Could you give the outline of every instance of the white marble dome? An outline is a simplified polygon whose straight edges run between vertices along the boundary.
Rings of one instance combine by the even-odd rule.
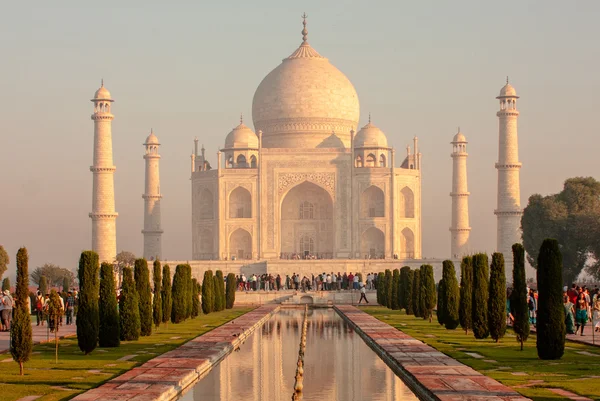
[[[152,130],[150,134],[146,139],[146,140],[145,144],[150,145],[159,145],[159,142],[157,137]]]
[[[304,41],[298,49],[265,77],[258,87],[253,98],[252,113],[255,131],[263,130],[263,147],[287,148],[292,147],[311,148],[320,147],[324,148],[349,147],[350,141],[350,131],[356,129],[359,118],[359,101],[355,88],[345,75]]]
[[[372,148],[372,147],[379,148],[388,148],[387,138],[383,131],[374,125],[370,122],[362,128],[356,135],[354,141],[354,148],[361,148],[365,147]]]
[[[255,149],[258,148],[258,138],[254,132],[248,127],[245,124],[241,123],[231,131],[227,136],[225,142],[225,149],[242,148],[251,148]]]
[[[509,97],[518,97],[516,93],[516,91],[514,87],[507,82],[505,86],[502,88],[498,97],[500,98]]]
[[[466,138],[461,132],[459,132],[454,136],[453,141],[453,143],[463,142],[467,143]]]
[[[109,91],[105,88],[103,84],[102,85],[94,94],[94,99],[99,100],[111,100],[111,96]]]

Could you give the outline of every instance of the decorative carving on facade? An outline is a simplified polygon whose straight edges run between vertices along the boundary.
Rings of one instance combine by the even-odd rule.
[[[284,173],[278,175],[278,194],[280,195],[284,192],[286,188],[295,184],[307,181],[319,184],[327,190],[332,197],[332,199],[335,199],[335,173],[331,172],[318,172],[314,173]]]
[[[289,132],[333,131],[345,135],[349,135],[350,130],[356,130],[356,123],[348,120],[331,118],[322,118],[317,123],[313,117],[309,118],[289,118],[277,120],[261,121],[255,122],[257,129],[262,130],[263,134]]]

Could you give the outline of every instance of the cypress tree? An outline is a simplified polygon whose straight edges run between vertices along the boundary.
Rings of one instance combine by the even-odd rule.
[[[391,271],[388,269],[385,270],[384,278],[385,288],[384,292],[385,296],[385,304],[390,310],[392,306],[392,300],[393,296],[392,292],[393,288],[392,275]]]
[[[411,267],[405,266],[400,269],[400,277],[399,279],[400,283],[398,293],[398,304],[400,309],[406,309],[406,300],[407,280],[408,272]]]
[[[409,267],[406,273],[405,293],[404,296],[405,308],[407,315],[414,315],[413,298],[413,289],[414,273]]]
[[[26,248],[20,248],[17,253],[16,260],[17,271],[15,296],[13,310],[13,318],[10,328],[10,350],[13,360],[19,363],[20,375],[24,375],[24,363],[29,361],[33,347],[31,319],[27,304],[29,282],[28,263],[28,253]]]
[[[216,271],[216,276],[218,279],[219,284],[216,288],[216,294],[217,292],[220,299],[219,304],[219,308],[215,309],[218,311],[224,310],[226,305],[225,292],[225,283],[223,273],[220,269]]]
[[[139,305],[139,298],[133,276],[133,272],[131,268],[127,266],[123,268],[123,278],[119,302],[120,334],[120,339],[123,341],[135,341],[139,339],[141,332],[141,327]]]
[[[186,271],[185,265],[176,265],[175,273],[173,278],[172,295],[172,306],[171,319],[172,323],[179,323],[185,320],[186,314],[187,302],[188,298],[191,299],[188,295],[188,288],[186,278]]]
[[[446,293],[444,289],[444,275],[439,282],[437,288],[437,307],[436,314],[438,323],[443,326],[445,321],[445,295]]]
[[[172,297],[171,278],[170,269],[169,265],[163,266],[162,279],[161,293],[162,313],[162,322],[168,324],[171,317],[172,309]]]
[[[69,293],[68,292],[71,285],[69,278],[66,275],[63,279],[62,288],[63,286],[63,292]]]
[[[527,288],[524,258],[524,247],[519,243],[515,243],[512,247],[514,265],[513,270],[513,290],[511,296],[511,308],[514,312],[514,321],[513,328],[516,334],[517,340],[521,345],[521,350],[523,350],[523,344],[527,339],[530,332],[529,313],[527,295]]]
[[[149,279],[149,272],[146,259],[142,258],[135,260],[134,269],[134,278],[139,300],[140,330],[141,336],[149,336],[152,332],[152,322],[153,324],[152,310],[151,289]]]
[[[385,287],[384,283],[385,279],[385,275],[383,272],[379,272],[377,276],[377,284],[376,289],[377,299],[377,303],[383,306],[386,306],[384,299],[384,295]],[[353,285],[350,282],[349,286]]]
[[[537,279],[539,295],[538,300],[537,323],[537,340],[536,344],[538,357],[543,360],[549,360],[560,359],[564,353],[566,331],[565,318],[562,296],[562,255],[559,249],[558,241],[554,239],[544,239],[538,257]]]
[[[106,262],[101,264],[100,275],[100,287],[99,292],[100,296],[99,311],[99,347],[118,347],[120,344],[120,323],[113,270],[113,266]]]
[[[421,290],[420,296],[421,304],[420,311],[424,320],[428,318],[430,323],[432,319],[433,310],[436,305],[436,291],[433,271],[433,267],[430,265],[422,265],[420,269],[421,270],[420,274]]]
[[[483,339],[489,336],[488,314],[489,282],[489,275],[488,258],[486,254],[482,253],[473,256],[473,275],[472,308],[472,318],[473,332],[476,339]]]
[[[413,275],[413,287],[412,300],[413,312],[415,317],[422,317],[421,311],[420,292],[421,288],[420,279],[420,270],[415,268]]]
[[[2,291],[9,290],[10,292],[10,281],[8,277],[6,277],[3,279],[2,286]]]
[[[95,349],[98,343],[99,329],[99,261],[98,254],[92,251],[83,251],[80,257],[78,274],[80,290],[78,298],[77,321],[77,336],[79,348],[87,355]]]
[[[199,295],[199,285],[196,279],[194,277],[192,280],[193,291],[192,294],[192,308],[191,317],[194,318],[199,316],[200,307],[200,303],[198,295]]]
[[[399,294],[400,278],[400,273],[399,269],[394,269],[392,275],[392,288],[391,305],[391,309],[396,310],[400,309],[399,304],[399,297],[398,292]]]
[[[162,280],[161,273],[162,272],[161,265],[159,260],[155,260],[153,266],[153,283],[154,287],[153,306],[153,323],[157,329],[162,321],[162,301],[161,284]]]
[[[214,290],[214,286],[213,275],[212,270],[207,270],[204,274],[202,285],[202,310],[205,315],[214,311],[214,298],[213,294]]]
[[[490,268],[489,298],[488,301],[488,315],[490,336],[497,342],[505,335],[506,327],[506,281],[504,263],[504,258],[502,253],[494,253],[492,256],[492,262]]]
[[[446,329],[453,330],[457,328],[459,324],[459,288],[454,265],[452,261],[447,260],[443,262],[443,279],[444,287],[443,285],[444,311],[443,321]]]
[[[472,308],[473,276],[473,271],[472,256],[466,256],[462,259],[461,266],[460,300],[459,309],[459,319],[461,327],[465,330],[465,334],[468,334],[468,330],[472,328]]]
[[[217,312],[221,310],[221,306],[222,300],[220,296],[218,288],[220,284],[218,276],[214,275],[213,278],[213,311]]]
[[[189,264],[184,264],[184,274],[186,290],[185,301],[185,319],[190,318],[192,314],[193,294],[193,286],[191,274],[191,268]]]
[[[236,278],[234,273],[230,273],[227,275],[226,292],[226,308],[229,309],[233,308],[235,301],[236,282]]]
[[[49,294],[48,289],[47,277],[45,276],[41,276],[39,282],[39,289],[43,295]]]

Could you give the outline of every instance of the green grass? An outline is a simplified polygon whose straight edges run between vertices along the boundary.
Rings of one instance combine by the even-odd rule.
[[[535,401],[564,399],[546,388],[561,388],[596,400],[600,399],[600,348],[567,341],[565,353],[562,359],[554,361],[544,361],[537,358],[536,337],[531,334],[522,352],[513,332],[509,329],[503,339],[497,344],[492,339],[476,340],[470,331],[468,336],[460,327],[455,330],[447,330],[438,324],[434,316],[432,323],[422,319],[407,315],[402,311],[396,311],[380,307],[360,307],[366,312],[411,336],[422,341],[453,358],[492,378],[497,380]],[[517,387],[529,384],[531,380],[543,380],[543,382],[529,387]],[[470,356],[465,352],[474,352],[485,357],[479,360]],[[577,352],[586,351],[596,356],[582,355]],[[511,373],[524,372],[525,376],[516,376]],[[497,362],[487,362],[483,360],[489,360]]]
[[[202,316],[179,324],[169,324],[168,328],[162,326],[149,337],[141,337],[139,341],[123,342],[119,348],[98,348],[86,356],[78,349],[76,337],[59,340],[59,359],[56,365],[54,357],[54,343],[35,345],[31,360],[25,364],[25,375],[20,377],[18,363],[13,362],[9,353],[0,355],[0,400],[5,401],[14,401],[29,395],[43,395],[37,401],[67,400],[82,392],[100,385],[108,380],[125,372],[159,355],[169,351],[192,339],[221,325],[253,309],[254,308],[235,308]],[[137,354],[134,358],[127,361],[117,361],[123,356]],[[89,372],[91,369],[100,373]],[[3,362],[8,359],[12,362]]]

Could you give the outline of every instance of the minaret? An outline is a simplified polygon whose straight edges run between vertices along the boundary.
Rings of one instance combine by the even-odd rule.
[[[115,211],[114,190],[114,173],[116,169],[113,163],[111,125],[114,117],[110,112],[112,100],[109,92],[102,83],[101,87],[95,93],[94,98],[90,101],[94,102],[94,112],[91,117],[94,122],[94,147],[93,164],[90,168],[93,174],[93,192],[92,211],[89,215],[92,220],[92,250],[98,253],[100,262],[114,262],[116,255],[116,219],[118,215]]]
[[[468,201],[469,194],[467,183],[467,160],[468,154],[466,148],[467,142],[465,136],[461,133],[459,128],[458,132],[454,137],[451,143],[453,146],[453,151],[451,155],[453,162],[452,191],[450,195],[452,199],[452,218],[450,230],[451,234],[451,257],[457,259],[462,258],[468,251],[468,244],[470,232],[469,220]]]
[[[142,196],[144,200],[144,228],[142,231],[144,238],[144,244],[143,257],[149,260],[161,259],[162,251],[161,236],[163,232],[161,228],[161,220],[160,201],[162,197],[160,190],[159,163],[160,157],[158,150],[160,145],[157,137],[152,130],[150,134],[147,138],[144,144],[145,148],[145,154],[143,157],[145,160],[145,192]]]
[[[517,122],[519,114],[516,108],[516,101],[518,97],[515,90],[508,82],[507,77],[507,83],[501,90],[499,96],[500,109],[497,113],[499,120],[499,153],[497,166],[498,174],[497,207],[495,211],[497,218],[497,251],[503,253],[505,261],[507,276],[512,270],[513,263],[512,250],[512,244],[522,241],[520,231],[522,210],[520,203],[520,170],[521,166],[518,155],[518,145]]]

